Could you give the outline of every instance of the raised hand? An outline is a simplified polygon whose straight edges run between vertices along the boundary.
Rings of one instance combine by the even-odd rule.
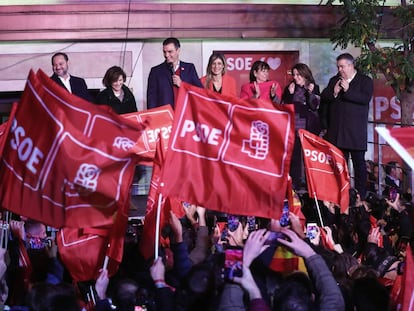
[[[106,298],[106,293],[108,286],[109,283],[108,270],[104,269],[100,269],[100,274],[96,281],[95,285],[95,289],[98,296],[98,297],[102,300]]]
[[[252,231],[249,236],[244,246],[243,255],[243,266],[249,267],[255,258],[259,256],[265,249],[269,247],[269,245],[264,245],[270,234],[270,232],[265,229],[259,229],[261,230]]]
[[[315,251],[302,239],[293,231],[291,229],[283,228],[281,232],[289,239],[286,239],[278,238],[278,242],[283,245],[289,248],[297,255],[304,258],[308,258],[315,254]]]

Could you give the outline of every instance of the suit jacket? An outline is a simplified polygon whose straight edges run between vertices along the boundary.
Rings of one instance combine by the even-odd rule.
[[[341,91],[335,99],[334,94],[334,87],[339,78],[338,74],[331,78],[327,86],[323,91],[321,95],[321,110],[327,112],[323,115],[328,118],[323,123],[327,128],[327,132],[325,138],[340,149],[344,149],[366,151],[367,147],[367,131],[369,103],[373,94],[373,80],[367,76],[358,72],[350,83],[347,92]]]
[[[86,100],[93,103],[93,99],[88,90],[85,80],[82,78],[71,75],[70,76],[70,83],[72,91],[72,95],[73,94]],[[66,88],[58,76],[59,75],[53,74],[50,78],[53,80],[62,87],[66,89]]]
[[[175,103],[173,87],[177,87],[172,84],[172,74],[170,66],[165,62],[164,62],[154,67],[152,67],[148,78],[147,99],[147,108],[149,109],[170,104],[174,109]],[[196,71],[194,64],[180,61],[180,76],[181,80],[201,88],[203,87]]]

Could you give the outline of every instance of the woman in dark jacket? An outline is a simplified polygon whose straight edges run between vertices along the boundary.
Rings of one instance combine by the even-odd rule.
[[[302,128],[307,130],[318,136],[321,130],[321,128],[317,112],[320,102],[320,95],[319,86],[316,84],[311,71],[307,65],[302,63],[299,63],[293,66],[292,71],[293,80],[285,89],[282,96],[282,104],[294,104],[295,108],[295,125],[296,129]]]
[[[133,112],[136,112],[137,110],[136,104],[134,96],[128,87],[124,85],[126,79],[126,75],[122,68],[117,66],[113,66],[107,70],[104,77],[102,81],[106,88],[98,94],[96,99],[96,103],[100,105],[107,105],[111,107],[116,113],[121,114]]]
[[[295,108],[295,141],[290,171],[293,183],[296,190],[300,189],[304,185],[305,179],[303,165],[301,145],[297,130],[300,129],[305,129],[316,135],[320,135],[321,127],[318,114],[318,110],[320,102],[319,86],[316,84],[310,69],[306,64],[298,63],[293,66],[292,71],[293,81],[285,87],[282,97],[282,104],[293,104]]]

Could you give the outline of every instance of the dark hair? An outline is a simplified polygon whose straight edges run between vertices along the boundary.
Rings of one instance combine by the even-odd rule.
[[[270,68],[270,66],[265,62],[259,60],[254,62],[251,68],[249,76],[250,80],[250,82],[252,82],[256,81],[256,76],[255,78],[254,72],[256,72],[260,70],[269,70]]]
[[[77,311],[81,310],[77,300],[73,286],[63,283],[56,285],[45,283],[38,283],[33,286],[28,295],[28,303],[30,311]]]
[[[378,274],[376,270],[370,266],[364,265],[358,265],[360,266],[352,267],[348,270],[349,276],[352,280],[355,280],[363,278],[372,278],[376,279],[378,276]]]
[[[385,166],[385,173],[388,175],[390,175],[392,169],[398,168],[397,167],[398,162],[394,161],[392,161],[388,162]]]
[[[217,296],[221,291],[224,285],[224,281],[222,277],[222,268],[224,265],[224,253],[217,253],[210,256],[200,264],[193,265],[190,270],[183,280],[182,285],[177,291],[177,298],[178,306],[177,310],[217,310],[213,307],[217,301]]]
[[[52,56],[51,61],[51,62],[53,66],[53,61],[55,57],[59,56],[63,56],[66,62],[67,60],[68,62],[68,58],[69,59],[67,54],[62,52],[58,52],[56,53]]]
[[[380,283],[376,278],[367,277],[355,280],[352,292],[353,300],[357,311],[375,311],[388,310],[389,304],[389,294],[385,286]]]
[[[107,70],[103,79],[102,82],[103,83],[105,87],[110,88],[112,83],[115,82],[122,74],[122,76],[125,82],[126,78],[126,75],[122,68],[118,66],[112,66]]]
[[[373,267],[377,272],[379,277],[383,277],[387,272],[387,270],[391,267],[394,262],[398,261],[398,258],[389,254],[384,248],[381,248],[374,244],[368,243],[366,247],[364,259],[363,264]]]
[[[166,39],[163,42],[163,46],[165,46],[172,43],[172,45],[173,43],[176,49],[180,48],[180,42],[177,38],[173,37],[170,37]]]
[[[299,311],[310,310],[311,302],[312,289],[312,285],[310,280],[307,275],[302,272],[293,272],[284,279],[281,284],[280,288],[276,288],[273,298],[273,311]]]
[[[342,53],[344,54],[340,54],[336,59],[337,61],[342,60],[347,60],[353,64],[354,64],[355,60],[353,56],[349,53]]]
[[[357,189],[353,188],[350,188],[349,191],[349,206],[352,207],[356,206],[356,205],[358,198],[359,193]]]
[[[134,306],[136,305],[137,295],[138,289],[139,291],[139,286],[134,280],[126,278],[122,278],[117,281],[113,289],[113,297],[112,295],[113,302],[117,309],[121,311],[134,310]]]
[[[315,84],[315,81],[312,73],[310,69],[306,64],[302,63],[296,63],[292,68],[292,75],[295,68],[301,76],[305,79],[307,83],[311,83]]]

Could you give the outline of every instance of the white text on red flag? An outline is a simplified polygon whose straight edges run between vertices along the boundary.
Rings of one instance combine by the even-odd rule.
[[[347,209],[349,202],[349,175],[346,161],[342,153],[338,148],[321,138],[305,130],[301,129],[297,132],[299,132],[306,171],[307,184],[310,197],[316,197],[321,200],[326,200],[340,205],[342,210]]]
[[[279,216],[285,195],[293,141],[293,108],[289,105],[283,106],[256,100],[240,100],[212,93],[183,83],[177,100],[173,130],[162,176],[165,186],[162,191],[166,196],[174,197],[215,210],[246,215],[253,215],[270,218]]]

